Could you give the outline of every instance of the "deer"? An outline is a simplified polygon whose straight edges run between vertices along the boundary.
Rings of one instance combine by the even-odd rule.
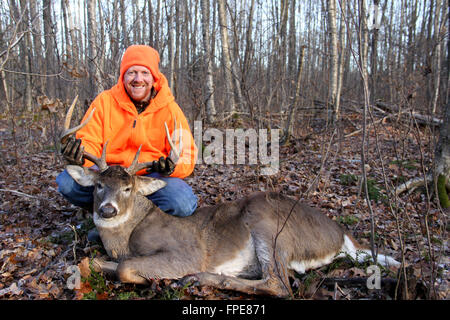
[[[277,192],[259,192],[235,201],[198,208],[190,217],[174,217],[159,209],[146,196],[164,187],[166,183],[158,179],[136,174],[140,170],[149,167],[150,163],[138,163],[140,147],[129,168],[106,164],[107,141],[100,158],[83,151],[83,157],[95,163],[99,170],[75,165],[66,165],[68,172],[77,183],[84,186],[94,186],[93,219],[109,259],[93,258],[93,265],[96,270],[115,275],[122,283],[147,284],[154,279],[172,279],[184,284],[194,284],[241,292],[251,295],[265,295],[277,297],[285,297],[292,293],[289,280],[295,270],[298,274],[329,264],[335,259],[348,256],[360,261],[372,256],[370,249],[361,245],[341,226],[318,209]],[[83,123],[70,129],[70,120],[76,99],[67,114],[61,142],[87,124],[95,109]],[[385,266],[397,267],[401,264],[390,256],[378,254],[378,262]],[[171,138],[165,123],[167,138],[172,149],[171,156],[177,156],[175,129]]]

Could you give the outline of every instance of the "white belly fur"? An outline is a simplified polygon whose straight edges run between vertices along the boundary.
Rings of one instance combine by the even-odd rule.
[[[341,248],[338,252],[330,254],[322,258],[314,260],[309,260],[299,261],[293,260],[289,262],[288,268],[294,270],[300,274],[304,273],[308,270],[317,268],[328,264],[332,262],[336,258],[340,257],[345,256],[346,253],[351,255],[352,257],[355,256],[357,251],[356,248],[348,236],[344,235],[344,242]]]
[[[249,266],[255,257],[255,250],[252,237],[250,237],[246,244],[245,248],[238,252],[237,253],[234,258],[218,266],[214,269],[214,273],[221,274],[229,276],[237,276]]]
[[[299,261],[293,260],[289,262],[288,268],[295,270],[298,274],[304,273],[308,270],[320,267],[326,265],[330,263],[336,258],[340,258],[344,257],[348,255],[359,262],[363,262],[367,258],[371,259],[371,254],[370,250],[364,249],[357,249],[353,243],[347,235],[344,235],[344,242],[341,248],[338,252],[331,254],[323,258],[315,260],[303,261]],[[392,266],[397,267],[401,264],[395,260],[391,257],[382,254],[378,254],[378,261],[381,265],[386,266]]]

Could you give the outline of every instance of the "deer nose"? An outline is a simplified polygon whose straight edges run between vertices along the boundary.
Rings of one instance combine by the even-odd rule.
[[[105,204],[100,208],[99,212],[102,218],[111,218],[117,215],[117,209],[111,204]]]

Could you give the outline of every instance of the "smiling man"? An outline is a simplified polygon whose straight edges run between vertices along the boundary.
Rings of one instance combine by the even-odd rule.
[[[131,67],[125,72],[123,82],[124,82],[124,86],[128,94],[134,103],[144,104],[148,105],[153,87],[154,79],[149,69],[143,66],[136,65]]]
[[[62,154],[69,164],[92,166],[92,162],[82,159],[83,150],[99,157],[106,141],[108,141],[106,160],[109,165],[120,165],[129,167],[138,149],[142,145],[138,162],[153,162],[153,166],[147,172],[143,171],[138,173],[162,179],[167,183],[166,187],[149,196],[153,203],[169,214],[180,216],[192,215],[197,206],[197,198],[190,187],[182,179],[191,174],[194,168],[197,151],[188,123],[185,116],[173,97],[166,78],[159,70],[159,54],[155,49],[144,45],[132,45],[125,52],[121,61],[120,74],[117,84],[113,87],[100,93],[92,103],[83,120],[95,108],[93,117],[85,127],[78,131],[76,137],[62,146]],[[72,204],[91,209],[93,187],[84,187],[76,183],[64,170],[56,179],[60,191]],[[175,160],[170,157],[170,148],[164,128],[164,122],[168,125],[170,135],[174,136],[175,120],[179,131],[181,125],[182,135],[182,149],[179,159]]]

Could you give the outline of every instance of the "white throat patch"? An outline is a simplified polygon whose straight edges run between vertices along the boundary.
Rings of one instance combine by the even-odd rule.
[[[129,219],[131,215],[131,210],[127,210],[124,214],[110,218],[106,219],[101,217],[96,211],[94,211],[93,220],[95,224],[97,227],[106,228],[112,228],[117,227],[127,222]]]

